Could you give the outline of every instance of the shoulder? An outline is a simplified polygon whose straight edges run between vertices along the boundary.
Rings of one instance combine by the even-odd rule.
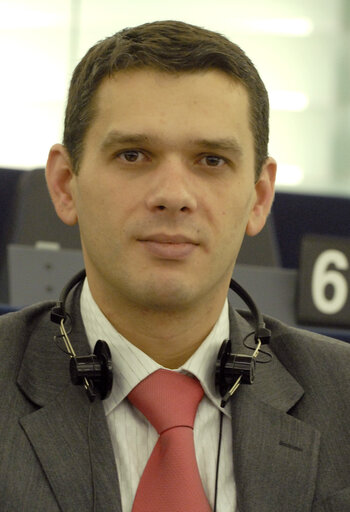
[[[329,386],[333,389],[345,389],[350,393],[350,343],[338,340],[307,330],[289,326],[272,317],[264,316],[265,325],[271,332],[269,347],[273,355],[304,388],[311,386],[322,388]],[[249,312],[239,311],[240,322],[252,322]]]
[[[340,399],[339,395],[348,396],[350,392],[350,344],[344,341],[337,340],[311,331],[288,326],[277,320],[269,317],[265,317],[266,326],[272,331],[270,347],[275,355],[282,364],[306,390],[311,390],[316,393],[324,394],[328,390],[335,400]]]
[[[271,332],[270,345],[274,352],[281,353],[293,353],[295,351],[306,356],[318,357],[322,357],[322,354],[328,355],[333,354],[346,358],[350,357],[350,343],[332,338],[307,329],[293,327],[282,322],[277,319],[267,315],[262,315],[266,326]],[[233,312],[236,322],[242,331],[245,326],[249,325],[249,329],[253,329],[253,321],[250,312],[243,310]]]
[[[350,353],[350,344],[309,330],[289,326],[271,317],[265,316],[264,318],[266,325],[271,331],[271,347],[280,354],[288,354],[289,357],[296,353],[307,359],[312,358],[320,361],[325,358],[332,356],[336,358],[345,358],[349,363]]]
[[[43,302],[26,307],[14,312],[10,312],[0,316],[0,342],[11,334],[20,332],[23,330],[32,331],[38,323],[47,317],[49,319],[50,310],[54,306],[55,302]]]
[[[45,302],[24,308],[18,311],[5,314],[0,316],[0,351],[3,356],[0,360],[0,367],[2,367],[7,363],[15,363],[16,359],[21,359],[26,348],[29,340],[35,330],[41,325],[50,319],[50,310],[54,304],[53,302]]]

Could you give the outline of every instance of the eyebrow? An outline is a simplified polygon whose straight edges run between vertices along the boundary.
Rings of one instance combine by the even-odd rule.
[[[100,150],[103,152],[107,152],[119,144],[124,144],[141,145],[147,143],[160,141],[158,137],[149,136],[145,134],[129,133],[113,130],[105,137],[100,146]],[[208,150],[217,151],[230,151],[234,153],[239,157],[241,157],[243,152],[242,148],[238,141],[233,137],[227,138],[207,139],[205,138],[189,140],[189,143],[194,146]]]
[[[106,137],[102,142],[99,149],[103,152],[106,152],[111,149],[115,146],[119,144],[140,144],[151,141],[149,137],[143,134],[130,134],[114,130],[108,133]]]
[[[234,138],[219,138],[217,139],[205,139],[193,140],[192,143],[197,146],[207,149],[215,151],[231,151],[237,154],[237,156],[242,156],[243,151],[241,146],[238,141]]]

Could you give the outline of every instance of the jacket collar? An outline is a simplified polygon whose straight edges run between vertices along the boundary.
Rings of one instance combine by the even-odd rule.
[[[264,364],[257,364],[256,377],[252,385],[242,384],[231,399],[234,471],[237,489],[238,509],[247,512],[271,512],[271,510],[282,510],[286,512],[301,512],[311,509],[316,477],[320,435],[314,428],[292,416],[292,409],[303,398],[304,390],[296,380],[285,368],[274,355],[269,347],[263,346],[272,356],[271,362]],[[253,330],[247,319],[240,314],[231,311],[231,333],[235,333],[234,350],[247,353],[241,342],[247,334]]]
[[[37,410],[21,418],[20,422],[39,460],[62,511],[79,510],[92,510],[93,496],[95,492],[96,509],[111,512],[121,511],[121,503],[117,473],[113,451],[102,403],[98,398],[91,405],[83,387],[71,385],[69,373],[69,357],[57,348],[53,338],[59,334],[59,327],[50,321],[50,309],[36,324],[29,339],[18,378],[18,385],[31,402],[37,406]],[[79,310],[80,286],[70,294],[67,303],[67,309],[72,323],[71,330],[77,355],[90,353]]]

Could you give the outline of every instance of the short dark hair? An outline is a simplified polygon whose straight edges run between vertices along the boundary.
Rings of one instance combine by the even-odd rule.
[[[254,65],[241,48],[220,34],[192,25],[177,21],[158,21],[131,28],[127,28],[99,42],[90,49],[77,66],[73,74],[70,86],[66,111],[63,143],[69,154],[74,172],[78,172],[84,148],[85,136],[96,114],[95,99],[97,89],[104,78],[112,76],[119,71],[129,69],[149,68],[166,72],[191,72],[199,70],[220,70],[243,85],[248,94],[250,111],[250,125],[254,139],[255,153],[255,175],[258,179],[263,164],[266,159],[269,133],[269,103],[266,89]]]

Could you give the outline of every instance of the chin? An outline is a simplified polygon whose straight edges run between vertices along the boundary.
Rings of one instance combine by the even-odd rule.
[[[148,309],[156,311],[172,311],[172,312],[184,310],[191,306],[196,300],[196,296],[193,290],[190,286],[181,286],[177,283],[173,285],[157,283],[152,285],[151,287],[147,287],[142,294],[143,298],[144,306]]]

